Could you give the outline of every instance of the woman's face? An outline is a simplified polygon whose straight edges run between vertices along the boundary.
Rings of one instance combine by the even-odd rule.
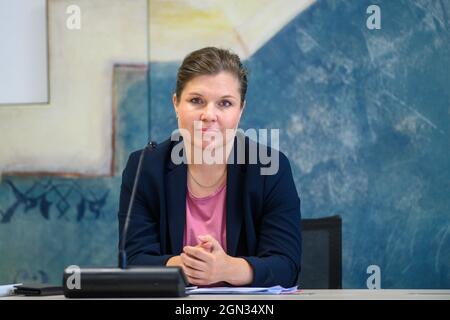
[[[224,144],[234,138],[234,133],[231,137],[229,132],[233,132],[237,129],[244,106],[241,108],[240,84],[236,76],[228,72],[223,71],[215,75],[204,75],[198,76],[190,80],[185,86],[178,102],[175,93],[173,96],[173,103],[178,116],[178,125],[181,130],[184,139],[194,147],[203,149],[208,148],[216,148]],[[220,136],[222,139],[213,139]]]

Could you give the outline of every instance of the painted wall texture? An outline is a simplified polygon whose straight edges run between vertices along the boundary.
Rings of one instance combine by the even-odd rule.
[[[368,1],[336,1],[318,0],[293,17],[249,54],[245,62],[250,71],[247,105],[241,123],[241,128],[280,128],[280,148],[289,157],[302,203],[302,216],[308,218],[340,214],[343,220],[343,287],[348,288],[365,288],[368,265],[380,266],[382,288],[450,288],[450,77],[449,4],[445,1],[380,0],[376,3],[381,9],[381,30],[368,30],[366,25]],[[176,125],[171,98],[181,57],[172,61],[153,58],[149,48],[149,58],[143,62],[112,58],[109,72],[104,75],[112,85],[101,93],[111,98],[113,143],[110,151],[113,155],[112,172],[109,176],[79,176],[3,174],[0,187],[0,283],[32,280],[59,283],[64,266],[72,265],[116,265],[117,229],[116,219],[121,171],[130,152],[139,148],[149,139],[160,141],[167,139]],[[148,47],[158,46],[159,42],[149,32]],[[191,35],[178,34],[173,41],[188,41]],[[149,18],[148,28],[164,26],[164,18],[154,26]]]

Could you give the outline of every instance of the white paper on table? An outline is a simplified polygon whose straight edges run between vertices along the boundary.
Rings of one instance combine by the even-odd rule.
[[[290,288],[286,288],[279,286],[274,286],[272,287],[216,287],[198,288],[194,288],[196,287],[186,289],[186,293],[191,294],[276,294],[283,294],[290,293],[294,292],[298,290],[298,285]]]
[[[23,284],[21,283],[17,283],[19,284],[1,285],[0,286],[0,297],[2,297],[7,296],[14,295],[15,286],[18,286]]]

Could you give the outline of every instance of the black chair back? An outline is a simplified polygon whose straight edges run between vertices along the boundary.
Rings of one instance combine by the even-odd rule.
[[[302,227],[302,255],[301,270],[298,280],[299,289],[338,289],[342,288],[342,230],[342,221],[340,216],[337,215],[323,218],[307,219],[301,219]]]

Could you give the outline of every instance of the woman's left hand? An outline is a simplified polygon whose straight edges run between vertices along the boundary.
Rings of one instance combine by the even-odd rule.
[[[182,261],[185,266],[185,272],[190,283],[194,285],[207,285],[223,281],[227,281],[227,275],[229,270],[232,266],[232,257],[227,255],[217,240],[210,235],[207,235],[198,237],[201,242],[198,246],[185,246],[180,256]]]

